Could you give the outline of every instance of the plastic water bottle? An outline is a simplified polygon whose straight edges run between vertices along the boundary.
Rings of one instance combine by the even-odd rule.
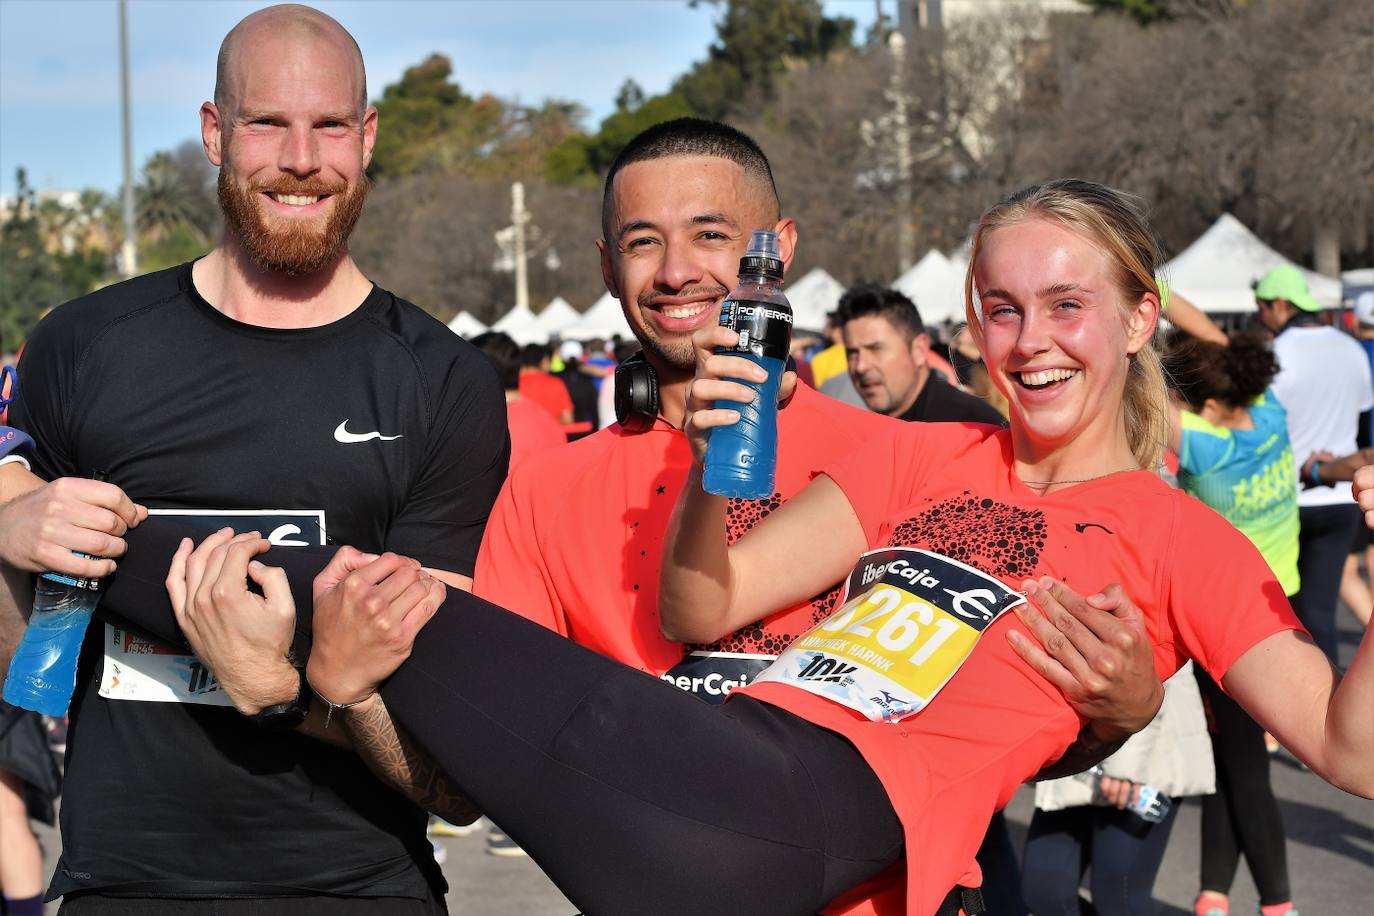
[[[702,481],[707,492],[732,498],[765,498],[773,495],[776,463],[778,386],[788,357],[793,318],[791,307],[780,288],[784,272],[776,232],[755,230],[739,268],[740,282],[722,304],[720,324],[739,333],[741,339],[734,348],[719,348],[717,352],[746,358],[762,366],[769,373],[766,382],[756,383],[734,379],[756,390],[756,399],[748,405],[733,401],[717,401],[715,407],[737,410],[741,418],[735,425],[711,429]]]
[[[3,692],[4,700],[13,705],[58,718],[66,713],[75,687],[77,662],[88,623],[100,598],[99,580],[70,577],[55,573],[43,573],[37,579],[33,609],[28,625],[11,661]]]
[[[1135,814],[1147,822],[1154,823],[1162,822],[1167,816],[1173,804],[1169,796],[1152,785],[1141,784],[1135,798],[1125,809]],[[1088,770],[1086,775],[1091,776],[1095,798],[1101,799],[1102,795],[1100,784],[1103,777],[1107,775],[1101,766],[1097,765]]]
[[[50,571],[39,574],[36,582],[33,609],[28,625],[11,661],[3,691],[5,702],[57,718],[67,712],[75,687],[77,662],[90,618],[100,599],[101,579],[76,577]],[[92,479],[103,480],[106,474],[97,472]]]

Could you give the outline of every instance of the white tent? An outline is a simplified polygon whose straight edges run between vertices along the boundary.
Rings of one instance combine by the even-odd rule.
[[[557,335],[561,335],[564,330],[577,323],[582,317],[567,301],[558,295],[544,307],[535,318],[535,328],[547,338]]]
[[[533,312],[526,306],[516,306],[495,322],[492,326],[492,330],[499,331],[507,334],[518,343],[523,344],[538,342],[543,342],[547,336],[541,333],[537,327],[537,319]]]
[[[1230,213],[1221,215],[1204,233],[1166,266],[1163,273],[1171,288],[1187,298],[1201,310],[1210,313],[1242,313],[1255,311],[1252,283],[1273,267],[1291,262],[1268,246]],[[1341,297],[1341,281],[1303,269],[1310,293],[1324,307],[1333,308],[1339,305]]]
[[[583,340],[594,338],[609,338],[615,335],[626,337],[630,334],[619,300],[607,292],[600,298],[583,314],[577,323],[563,330],[562,337]]]
[[[929,326],[946,320],[959,321],[963,320],[963,272],[948,258],[937,250],[931,250],[912,267],[894,282],[893,286],[912,300],[916,305],[923,322]]]
[[[468,311],[463,310],[448,323],[448,328],[461,337],[469,339],[487,331],[487,326],[473,316]]]
[[[1345,297],[1352,300],[1355,295],[1367,289],[1374,289],[1374,267],[1342,271],[1342,284]]]
[[[826,327],[826,314],[835,309],[846,288],[822,268],[816,267],[786,287],[784,291],[792,307],[795,327],[820,332]]]

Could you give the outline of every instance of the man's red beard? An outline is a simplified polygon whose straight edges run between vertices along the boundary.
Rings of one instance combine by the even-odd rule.
[[[301,180],[283,176],[270,183],[246,184],[234,180],[227,161],[220,170],[217,184],[219,201],[229,230],[238,238],[243,248],[256,265],[264,270],[291,276],[308,275],[332,264],[345,250],[347,241],[361,214],[371,181],[364,173],[353,186],[341,181],[332,183],[316,178]],[[318,220],[283,217],[270,213],[261,198],[264,191],[285,195],[317,196],[330,195],[335,201],[322,226]]]

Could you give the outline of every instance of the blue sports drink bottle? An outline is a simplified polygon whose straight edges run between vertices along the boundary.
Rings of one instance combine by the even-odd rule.
[[[88,623],[100,599],[101,579],[74,577],[54,572],[43,572],[36,580],[33,610],[27,627],[11,661],[3,691],[4,700],[12,705],[60,718],[67,712],[75,688],[77,663]]]
[[[778,387],[788,356],[793,319],[791,307],[781,290],[783,271],[777,234],[766,230],[755,230],[739,268],[740,282],[722,304],[720,324],[739,333],[740,339],[734,348],[720,348],[716,351],[746,358],[762,366],[769,374],[763,384],[734,380],[755,389],[757,396],[753,402],[718,401],[714,406],[739,411],[741,420],[731,426],[711,429],[703,476],[704,489],[709,493],[734,498],[767,498],[773,494],[776,467]]]

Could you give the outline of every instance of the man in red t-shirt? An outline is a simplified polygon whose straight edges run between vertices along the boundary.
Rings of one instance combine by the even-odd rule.
[[[551,417],[544,408],[523,396],[519,389],[521,377],[521,348],[512,338],[501,332],[487,331],[472,339],[471,343],[479,349],[493,365],[505,392],[511,451],[509,467],[512,471],[530,457],[565,445],[567,440],[559,423]]]
[[[627,322],[643,348],[644,362],[656,378],[658,405],[555,452],[530,459],[509,477],[488,521],[474,579],[474,593],[544,625],[596,651],[668,681],[706,701],[718,704],[735,687],[747,685],[789,644],[831,613],[841,585],[768,616],[708,646],[684,646],[661,635],[657,601],[660,561],[669,516],[692,466],[690,447],[680,428],[694,366],[693,331],[718,322],[720,301],[737,282],[738,263],[754,228],[772,228],[779,236],[783,263],[790,266],[798,237],[794,221],[782,217],[766,158],[751,139],[722,124],[683,118],[652,127],[631,141],[612,167],[603,200],[602,273],[609,292],[621,299]],[[766,500],[731,500],[726,521],[732,542],[801,489],[814,471],[852,452],[858,445],[904,423],[840,403],[801,385],[780,412],[776,492]],[[1110,690],[1145,697],[1142,727],[1159,703],[1148,699],[1158,681],[1141,686],[1119,677]],[[873,912],[857,900],[847,913]]]
[[[565,425],[573,423],[573,405],[567,387],[561,379],[549,373],[550,351],[546,345],[532,343],[524,346],[521,351],[521,366],[518,387],[521,396],[542,407],[559,423]]]

